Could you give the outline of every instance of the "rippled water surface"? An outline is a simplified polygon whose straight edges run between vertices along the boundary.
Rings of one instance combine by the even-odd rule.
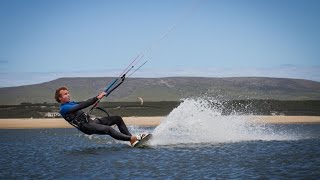
[[[320,125],[275,125],[268,127],[273,129],[275,133],[279,131],[285,131],[295,135],[295,139],[275,140],[245,140],[232,142],[206,143],[177,143],[159,144],[155,143],[147,148],[132,148],[126,143],[115,141],[107,136],[84,136],[75,129],[46,129],[24,130],[0,130],[0,146],[1,154],[0,179],[59,179],[76,178],[85,179],[128,178],[132,179],[151,178],[206,178],[210,179],[215,178],[320,178]],[[148,128],[130,127],[131,131],[139,132],[144,131],[154,132],[154,128]]]
[[[126,179],[227,179],[241,178],[286,179],[290,178],[305,179],[320,179],[320,124],[298,125],[271,125],[260,123],[249,123],[248,116],[235,115],[223,116],[221,112],[221,106],[212,105],[220,103],[206,99],[187,99],[162,120],[159,126],[147,128],[130,126],[129,130],[134,134],[145,132],[151,132],[153,137],[148,148],[131,148],[127,142],[116,141],[108,136],[85,136],[75,129],[45,129],[23,130],[0,130],[0,179]]]

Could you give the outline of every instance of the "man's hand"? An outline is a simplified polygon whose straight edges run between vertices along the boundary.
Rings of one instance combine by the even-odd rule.
[[[102,99],[106,94],[106,92],[101,92],[97,97],[98,99]]]

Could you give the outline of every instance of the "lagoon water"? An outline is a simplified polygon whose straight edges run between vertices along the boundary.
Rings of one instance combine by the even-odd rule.
[[[131,133],[151,132],[155,135],[147,148],[131,148],[127,143],[114,140],[108,136],[101,136],[95,135],[87,136],[74,129],[50,129],[0,130],[0,179],[145,179],[226,179],[243,178],[286,179],[290,178],[305,179],[320,179],[320,124],[275,125],[259,124],[249,124],[241,115],[222,116],[219,110],[200,100],[186,100],[166,117],[158,127],[145,127],[129,126]]]

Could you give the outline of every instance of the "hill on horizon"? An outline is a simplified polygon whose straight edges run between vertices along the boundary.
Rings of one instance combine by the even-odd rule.
[[[277,78],[259,77],[232,77],[224,78],[202,77],[168,77],[164,78],[129,78],[117,89],[103,101],[137,101],[137,97],[141,97],[146,101],[178,101],[184,98],[197,98],[201,97],[208,98],[213,98],[219,100],[263,99],[288,100],[320,100],[320,82],[300,79]],[[67,86],[71,92],[72,100],[79,101],[85,100],[94,96],[101,92],[108,83],[115,79],[114,77],[77,77],[73,78],[61,78],[47,82],[38,84],[14,87],[8,87],[0,88],[0,105],[10,105],[24,103],[54,103],[54,93],[57,88],[61,86]]]

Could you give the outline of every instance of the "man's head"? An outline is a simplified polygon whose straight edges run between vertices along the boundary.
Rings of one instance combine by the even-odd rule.
[[[67,87],[61,87],[57,89],[55,93],[55,99],[58,103],[62,103],[69,102],[70,100],[70,96],[69,91]]]

